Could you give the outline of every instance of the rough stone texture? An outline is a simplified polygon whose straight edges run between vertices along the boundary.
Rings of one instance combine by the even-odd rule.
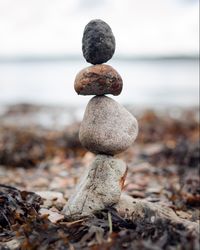
[[[103,64],[92,66],[91,66],[84,69],[79,72],[76,77],[75,80],[74,86],[75,90],[78,94],[85,95],[100,95],[109,94],[118,95],[120,94],[122,90],[123,82],[121,77],[116,70],[111,67],[111,66]]]
[[[105,208],[106,206],[110,206],[114,204],[118,203],[124,183],[125,177],[127,172],[127,168],[125,163],[118,159],[114,159],[113,157],[104,155],[97,155],[95,159],[78,184],[75,191],[69,199],[68,202],[64,208],[63,213],[71,219],[79,219],[83,217],[92,215],[95,212]]]
[[[132,114],[128,112],[125,108],[112,99],[108,97],[104,96],[94,96],[90,101],[87,106],[82,123],[81,124],[79,134],[80,141],[85,148],[94,153],[98,153],[102,154],[113,155],[125,151],[128,147],[132,145],[138,133],[138,125],[137,121]]]
[[[105,22],[99,19],[94,19],[96,20],[91,20],[86,26],[84,30],[82,41],[82,47],[83,55],[85,58],[87,62],[94,64],[99,64],[104,63],[111,59],[114,53],[115,49],[115,39],[111,29],[109,25]]]
[[[124,193],[122,193],[119,202],[114,205],[116,209],[120,215],[120,216],[133,220],[131,221],[139,220],[142,222],[154,223],[159,220],[164,222],[169,221],[173,224],[176,225],[181,225],[185,227],[192,233],[193,232],[198,234],[196,235],[199,235],[200,227],[199,223],[190,221],[185,219],[183,219],[177,216],[173,209],[162,203],[154,203],[147,201],[143,199],[136,199]]]

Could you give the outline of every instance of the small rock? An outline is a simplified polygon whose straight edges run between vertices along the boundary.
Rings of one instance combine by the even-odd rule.
[[[103,64],[99,65],[97,65],[88,67],[80,71],[77,75],[75,79],[75,82],[74,86],[75,90],[78,94],[85,95],[100,95],[109,94],[118,95],[120,94],[122,90],[123,82],[121,77],[116,70],[111,67],[111,66]]]
[[[94,96],[90,101],[87,106],[82,123],[81,124],[79,134],[80,141],[85,148],[94,153],[113,155],[124,151],[131,146],[135,139],[138,133],[138,125],[137,121],[132,114],[128,112],[125,108],[112,99],[108,97],[104,96]]]
[[[0,249],[4,249],[7,250],[5,249],[13,250],[20,249],[20,243],[21,243],[19,239],[13,239],[7,242],[1,244],[3,245],[0,245],[0,247],[3,247],[1,248]]]
[[[83,55],[85,58],[87,62],[94,64],[99,64],[104,63],[111,59],[114,53],[115,49],[115,39],[111,29],[109,25],[105,22],[99,19],[94,19],[96,20],[91,20],[86,26],[84,30],[82,41],[82,47]]]
[[[144,198],[145,197],[145,193],[140,191],[135,190],[131,192],[130,191],[131,196],[135,198]]]
[[[36,194],[37,194],[43,198],[44,199],[44,203],[43,206],[46,207],[50,207],[55,204],[65,204],[66,200],[64,198],[63,194],[59,192],[51,191],[37,191]]]
[[[157,143],[153,142],[155,143],[148,143],[148,145],[144,147],[142,151],[142,155],[146,156],[150,156],[154,154],[160,153],[164,148],[164,147],[161,143]]]
[[[64,219],[64,215],[63,215],[59,213],[48,209],[42,208],[39,210],[39,213],[42,215],[48,215],[48,219],[53,223],[56,223],[61,220]]]
[[[43,199],[47,200],[51,200],[51,201],[55,200],[58,201],[62,201],[63,199],[63,194],[59,192],[49,191],[37,191],[36,194],[37,194],[43,198]]]
[[[49,183],[49,182],[46,177],[40,176],[42,177],[39,177],[31,182],[31,186],[38,187],[36,188],[41,188],[48,187]]]

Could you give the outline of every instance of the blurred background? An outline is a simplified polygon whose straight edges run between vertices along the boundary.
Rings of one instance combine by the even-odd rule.
[[[116,51],[112,60],[108,62],[120,73],[124,81],[124,87],[121,95],[113,98],[124,104],[146,107],[190,107],[197,106],[199,101],[199,60],[199,2],[195,0],[139,0],[103,0],[99,1],[89,0],[0,0],[0,105],[25,103],[75,107],[80,106],[84,107],[91,97],[77,96],[73,88],[75,75],[83,68],[89,66],[82,56],[81,43],[82,36],[85,25],[92,19],[101,18],[111,26],[116,39]]]
[[[0,0],[0,239],[0,249],[136,249],[199,249],[198,231],[200,200],[199,169],[200,165],[199,122],[199,1],[195,0]],[[131,223],[131,218],[116,214],[115,209],[109,208],[99,212],[90,219],[73,221],[63,219],[62,210],[82,174],[94,159],[95,155],[83,148],[79,139],[79,130],[84,110],[91,96],[78,96],[74,90],[74,80],[77,72],[90,65],[83,59],[81,44],[84,27],[92,18],[105,20],[112,29],[116,39],[116,50],[114,56],[108,63],[118,71],[124,82],[122,94],[112,97],[127,108],[138,119],[139,131],[136,141],[124,152],[117,156],[128,165],[128,172],[123,191],[132,197],[152,202],[150,208],[145,208],[145,219],[140,216]],[[152,211],[153,205],[162,205],[161,212]],[[120,132],[115,134],[118,142],[125,143],[119,138]],[[93,136],[89,126],[85,133]],[[105,131],[109,138],[113,138],[113,130],[111,134]],[[102,128],[99,134],[96,129],[98,139],[103,133]],[[165,211],[169,211],[169,216],[165,218]],[[142,215],[137,208],[135,214]],[[121,178],[120,187],[125,179]],[[40,204],[40,195],[44,202]]]

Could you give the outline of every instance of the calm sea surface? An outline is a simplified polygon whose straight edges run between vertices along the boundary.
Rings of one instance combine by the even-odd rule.
[[[108,63],[113,66],[122,76],[124,83],[123,91],[120,96],[113,98],[124,104],[138,105],[147,107],[158,106],[189,106],[198,105],[199,99],[199,70],[197,61],[188,60],[144,61],[118,61],[113,60]],[[54,105],[64,105],[72,106],[85,105],[91,97],[83,96],[78,96],[75,92],[73,86],[74,79],[77,72],[83,68],[89,65],[83,61],[74,60],[68,61],[18,62],[0,63],[0,104],[4,104],[23,103],[21,102]]]

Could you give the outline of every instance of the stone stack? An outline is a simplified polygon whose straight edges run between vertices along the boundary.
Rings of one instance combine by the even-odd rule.
[[[76,219],[93,214],[97,210],[103,209],[108,206],[118,203],[125,178],[127,170],[126,164],[122,161],[113,157],[115,155],[124,151],[133,144],[138,132],[138,125],[137,121],[132,114],[110,97],[104,95],[111,94],[116,96],[121,93],[123,85],[122,79],[118,72],[113,68],[105,63],[113,56],[115,49],[115,39],[111,29],[108,24],[101,20],[97,19],[89,22],[85,28],[82,41],[82,46],[83,54],[87,62],[94,64],[78,72],[76,77],[74,87],[76,92],[80,95],[94,95],[87,105],[83,120],[80,127],[79,136],[80,141],[85,148],[96,154],[96,158],[81,180],[74,193],[70,198],[64,209],[64,213],[73,219]]]

